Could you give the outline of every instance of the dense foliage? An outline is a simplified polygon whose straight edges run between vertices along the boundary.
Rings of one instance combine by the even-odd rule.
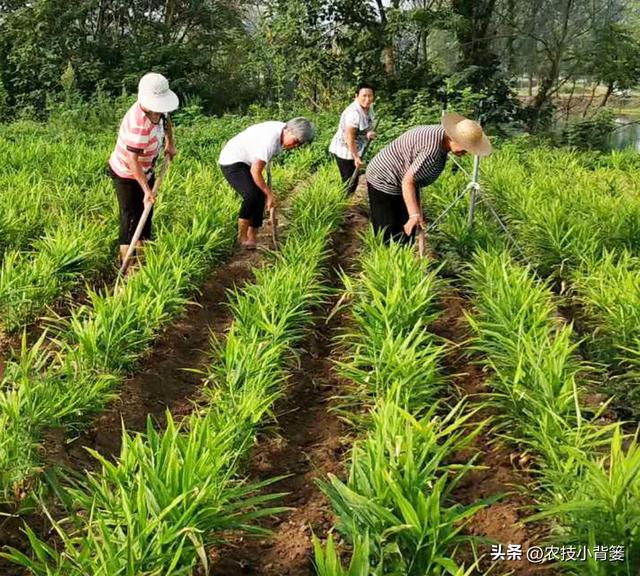
[[[317,108],[348,96],[358,79],[368,79],[389,97],[402,90],[427,95],[432,104],[459,107],[470,91],[477,99],[472,112],[485,121],[506,122],[518,116],[534,125],[547,119],[554,97],[577,81],[594,86],[585,110],[593,104],[599,82],[607,87],[599,103],[604,105],[614,91],[636,85],[640,72],[635,0],[433,0],[364,0],[273,0],[257,1],[94,0],[72,3],[63,0],[9,1],[0,2],[0,117],[43,116],[62,105],[76,104],[81,99],[97,105],[126,91],[133,92],[141,74],[152,69],[165,73],[187,106],[201,107],[208,113],[247,107],[251,103],[284,103],[295,101]],[[527,110],[518,113],[515,88],[527,77],[530,97]]]

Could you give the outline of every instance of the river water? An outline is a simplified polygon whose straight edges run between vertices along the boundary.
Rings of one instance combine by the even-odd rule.
[[[614,149],[622,149],[632,147],[639,151],[640,151],[640,119],[628,117],[620,117],[616,119],[616,129],[612,135],[611,140],[611,144]]]

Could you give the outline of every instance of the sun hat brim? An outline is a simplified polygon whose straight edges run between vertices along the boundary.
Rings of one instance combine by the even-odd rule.
[[[458,130],[458,124],[466,118],[456,113],[447,113],[442,117],[441,122],[447,135],[453,140],[465,148],[467,152],[483,157],[488,156],[492,153],[492,147],[491,143],[483,131],[482,139],[478,142],[471,142],[463,135]]]
[[[169,90],[163,95],[148,95],[138,94],[138,102],[146,109],[152,112],[163,113],[167,113],[176,110],[179,106],[179,98],[173,91]]]

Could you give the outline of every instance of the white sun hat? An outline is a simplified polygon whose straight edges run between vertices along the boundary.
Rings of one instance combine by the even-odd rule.
[[[168,81],[163,75],[156,73],[146,73],[140,80],[138,88],[138,102],[148,111],[160,113],[165,113],[173,111],[177,109],[179,105],[179,100],[177,95],[169,89],[169,85]]]
[[[446,133],[450,138],[463,147],[466,151],[479,156],[489,156],[492,151],[492,145],[479,124],[456,113],[448,113],[443,116],[441,121]]]

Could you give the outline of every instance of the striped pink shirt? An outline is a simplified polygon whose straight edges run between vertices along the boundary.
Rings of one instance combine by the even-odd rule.
[[[134,179],[134,174],[130,168],[127,151],[139,152],[139,159],[145,173],[150,174],[154,161],[160,153],[164,140],[164,124],[162,119],[157,125],[152,123],[137,101],[127,112],[121,123],[116,146],[109,159],[109,163],[113,171],[122,178]]]

